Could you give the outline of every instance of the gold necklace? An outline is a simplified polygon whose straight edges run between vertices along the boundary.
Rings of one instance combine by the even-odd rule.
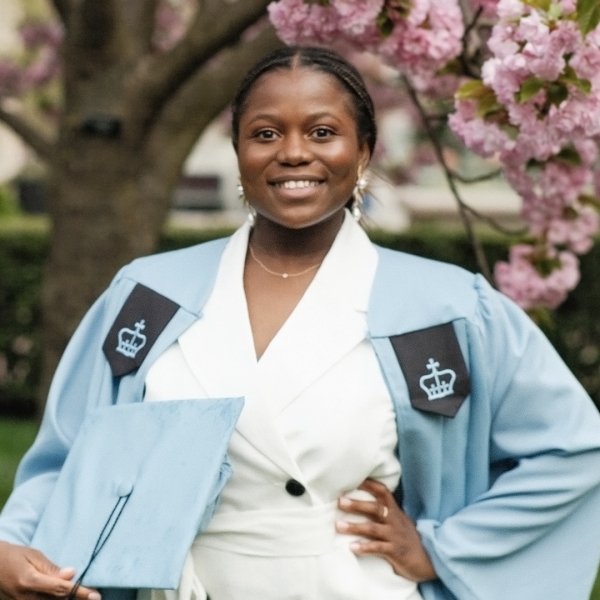
[[[321,265],[322,261],[303,270],[295,273],[282,273],[276,272],[268,268],[265,264],[261,262],[255,254],[251,244],[248,244],[249,249],[252,257],[258,264],[263,270],[272,275],[280,277],[286,279],[292,277],[297,277],[305,274],[317,268]]]

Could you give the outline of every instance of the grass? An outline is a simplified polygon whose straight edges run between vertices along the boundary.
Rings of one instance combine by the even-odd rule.
[[[17,466],[20,459],[24,453],[32,443],[37,430],[37,423],[27,421],[8,419],[0,419],[0,507],[4,505],[8,497],[13,486],[14,478]]]
[[[0,508],[4,505],[12,489],[15,472],[19,461],[23,454],[32,443],[37,431],[37,423],[30,421],[24,421],[9,419],[0,419]],[[590,600],[600,600],[600,570],[591,594]]]

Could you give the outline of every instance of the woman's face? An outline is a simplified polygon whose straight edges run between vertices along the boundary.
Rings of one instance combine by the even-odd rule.
[[[237,151],[241,180],[246,198],[257,211],[257,218],[265,218],[285,227],[297,229],[317,224],[341,212],[352,194],[359,170],[364,171],[370,158],[367,143],[359,143],[355,113],[350,95],[335,77],[314,69],[301,67],[291,70],[276,70],[261,76],[248,95],[240,120],[239,137]]]

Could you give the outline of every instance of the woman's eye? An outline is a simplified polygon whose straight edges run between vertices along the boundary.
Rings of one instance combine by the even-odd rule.
[[[260,130],[256,135],[257,138],[264,140],[270,140],[274,138],[276,133],[272,130]]]
[[[325,138],[333,134],[333,133],[329,128],[321,127],[314,130],[314,135],[319,138]]]

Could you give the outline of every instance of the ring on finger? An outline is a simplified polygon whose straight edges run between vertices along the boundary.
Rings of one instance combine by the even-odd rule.
[[[387,506],[383,506],[382,515],[382,520],[386,520],[387,516],[388,518],[389,510]]]

